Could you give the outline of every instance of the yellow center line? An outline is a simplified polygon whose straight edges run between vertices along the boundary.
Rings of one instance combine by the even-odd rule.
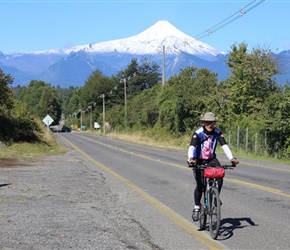
[[[290,169],[285,169],[274,167],[267,166],[263,166],[253,163],[244,163],[242,164],[247,165],[261,168],[268,169],[277,170],[279,171],[290,172]],[[274,162],[273,165],[275,164]]]
[[[140,154],[137,154],[133,152],[116,147],[100,142],[97,141],[92,139],[80,136],[77,136],[86,140],[91,141],[98,144],[111,148],[116,150],[127,154],[131,154],[139,157],[142,158],[157,162],[166,163],[168,165],[174,166],[179,168],[188,169],[188,167],[185,167],[181,165],[177,164],[164,162],[158,159],[151,158],[151,157]]]
[[[101,168],[109,173],[121,181],[126,184],[132,189],[139,193],[143,198],[149,202],[161,212],[177,224],[182,228],[186,230],[189,234],[193,235],[198,241],[207,246],[210,250],[219,249],[224,249],[224,247],[219,243],[213,240],[207,235],[199,231],[194,227],[192,223],[185,219],[163,204],[129,181],[109,168],[105,166],[98,162],[87,154],[81,150],[71,142],[62,136],[58,135],[61,137],[75,149],[82,154],[89,160],[97,166]]]
[[[266,166],[262,166],[258,164],[252,163],[243,162],[243,165],[245,165],[257,167],[265,169],[278,170],[276,171],[290,172],[290,169],[285,169],[276,167]],[[276,163],[272,163],[273,165]],[[225,157],[224,159],[226,159]]]
[[[290,198],[290,194],[287,194],[285,193],[281,190],[267,187],[260,185],[247,182],[235,179],[226,179],[227,181],[242,185],[251,187],[257,189],[272,193],[283,196]]]
[[[256,184],[248,182],[233,179],[223,178],[227,181],[235,183],[241,185],[245,186],[250,187],[279,195],[286,197],[290,197],[290,194],[285,193],[281,190],[279,190],[271,188]],[[80,136],[78,136],[82,138],[104,146],[109,147],[122,152],[132,154],[139,157],[153,161],[163,163],[176,167],[192,171],[192,169],[178,164],[170,163],[162,161],[158,159],[157,160],[147,156],[139,154],[136,154],[132,152],[127,151],[123,149],[120,149],[116,147],[90,139],[85,137]],[[270,168],[272,167],[266,167],[269,168],[277,170],[281,170],[283,169]],[[247,164],[250,165],[258,166],[259,165],[253,164]]]

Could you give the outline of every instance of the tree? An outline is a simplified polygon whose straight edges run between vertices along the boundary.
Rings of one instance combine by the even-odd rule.
[[[40,99],[39,103],[40,111],[41,111],[39,114],[40,118],[47,116],[45,115],[50,115],[54,121],[53,124],[54,124],[58,125],[61,118],[61,104],[58,98],[58,94],[57,91],[49,86],[45,86],[42,90],[41,98]]]
[[[123,84],[125,80],[125,86],[127,89],[128,97],[129,99],[141,93],[143,90],[151,88],[158,83],[161,79],[161,74],[157,71],[159,70],[159,66],[155,63],[145,59],[141,65],[140,66],[136,58],[134,58],[124,71],[120,71],[117,75],[117,79],[118,77]]]
[[[279,73],[278,62],[273,57],[269,51],[258,48],[254,49],[251,53],[247,53],[247,45],[243,43],[238,47],[233,44],[227,63],[232,73],[227,81],[224,82],[223,86],[228,94],[232,107],[232,113],[240,115],[242,114],[247,115],[258,112],[262,109],[263,104],[271,93],[277,90],[278,86],[273,76]]]
[[[69,94],[64,102],[62,106],[63,114],[67,117],[70,115],[75,115],[76,117],[76,114],[79,110],[81,106],[80,102],[81,88],[76,88],[75,90],[70,93]]]
[[[290,158],[290,131],[289,127],[290,121],[290,86],[288,82],[284,87],[283,91],[279,94],[273,95],[270,98],[269,103],[269,107],[267,117],[264,122],[266,126],[267,138],[269,146],[270,144],[269,152],[271,155],[280,153],[280,155],[286,158]]]
[[[40,118],[44,118],[48,113],[54,120],[54,124],[58,124],[61,114],[61,104],[58,93],[55,88],[52,88],[50,84],[46,83],[43,81],[36,80],[32,80],[27,87],[23,88],[20,94],[20,100],[26,103],[27,110],[29,114],[34,115]]]
[[[43,81],[33,80],[29,83],[29,84],[27,88],[24,88],[20,96],[20,99],[26,103],[27,103],[27,108],[29,113],[35,115],[39,117],[43,116],[43,112],[39,104],[40,99],[42,95],[43,88],[46,86],[51,86]]]
[[[158,109],[159,111],[158,103],[157,101],[161,91],[161,85],[155,85],[155,86],[149,89],[142,91],[142,93],[130,100],[128,107],[131,112],[128,113],[128,125],[137,129],[139,129],[146,128],[144,129],[152,128],[154,127],[158,120]]]
[[[141,91],[145,89],[151,88],[161,81],[161,75],[159,71],[159,66],[154,62],[149,62],[151,61],[145,59],[143,63],[138,68],[137,74],[138,74],[136,79],[138,80],[137,84],[136,84],[135,88],[137,91]]]
[[[183,69],[178,76],[174,76],[169,79],[168,84],[164,86],[162,94],[159,97],[159,117],[158,124],[162,127],[166,127],[173,132],[177,133],[183,133],[191,131],[196,126],[199,124],[199,119],[201,114],[207,111],[213,111],[218,110],[217,101],[218,96],[217,93],[217,75],[214,73],[206,69],[197,69],[193,67],[188,67],[190,68]]]
[[[61,109],[64,116],[67,117],[73,114],[76,109],[75,107],[71,105],[70,100],[72,98],[73,94],[77,88],[70,86],[69,89],[57,88],[56,89],[56,90],[58,94],[61,105]]]
[[[117,78],[113,77],[108,77],[104,75],[101,71],[95,70],[90,76],[83,87],[81,91],[80,102],[81,109],[85,109],[89,106],[95,107],[94,114],[99,116],[102,112],[103,101],[100,96],[105,93],[106,103],[106,107],[108,108],[112,107],[112,105],[117,103],[120,98],[118,93],[122,91],[118,86],[119,83]]]
[[[0,111],[9,110],[11,110],[13,106],[14,102],[14,95],[12,89],[8,87],[8,85],[13,83],[13,79],[11,75],[9,74],[5,74],[0,68]]]
[[[41,130],[36,120],[28,116],[26,110],[26,104],[16,99],[12,88],[9,88],[7,85],[13,83],[13,79],[11,75],[4,74],[0,68],[0,141],[8,145],[14,142],[39,142]]]

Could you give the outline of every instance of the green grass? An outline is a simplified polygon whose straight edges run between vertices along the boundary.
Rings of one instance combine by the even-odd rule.
[[[0,144],[0,158],[8,158],[29,159],[33,159],[49,155],[55,155],[65,153],[67,149],[57,144],[52,132],[47,130],[46,126],[39,120],[37,120],[40,130],[36,132],[38,138],[38,142],[30,143],[26,142],[7,144],[7,146]]]
[[[47,136],[46,137],[43,142],[39,143],[26,143],[28,142],[20,143],[13,143],[13,144],[6,147],[0,147],[0,157],[3,158],[14,158],[31,159],[38,158],[44,156],[51,155],[55,155],[64,153],[68,150],[67,149],[57,144],[53,136],[51,134]]]

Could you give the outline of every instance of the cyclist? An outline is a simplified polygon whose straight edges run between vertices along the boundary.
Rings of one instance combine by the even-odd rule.
[[[219,142],[225,154],[231,163],[235,164],[239,163],[238,159],[233,157],[233,155],[230,149],[227,144],[225,139],[220,129],[216,127],[216,122],[218,121],[218,117],[212,112],[206,112],[200,120],[202,124],[202,126],[196,129],[193,134],[188,150],[188,165],[205,164],[219,166],[220,162],[216,157],[215,149],[216,151],[217,142]],[[194,192],[194,201],[195,205],[193,209],[192,217],[193,221],[198,221],[199,217],[200,206],[200,202],[202,195],[202,191],[204,187],[203,180],[203,170],[193,168],[193,172],[196,183],[196,186]],[[222,178],[218,179],[219,185],[219,192],[221,191],[223,180]]]

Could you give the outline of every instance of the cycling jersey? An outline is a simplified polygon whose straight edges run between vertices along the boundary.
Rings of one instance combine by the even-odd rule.
[[[216,156],[215,149],[216,151],[217,142],[219,142],[221,146],[225,145],[227,143],[226,142],[220,129],[215,127],[211,132],[207,131],[204,126],[197,128],[194,132],[190,145],[194,147],[193,154],[192,158],[199,159],[209,160],[215,158]]]

